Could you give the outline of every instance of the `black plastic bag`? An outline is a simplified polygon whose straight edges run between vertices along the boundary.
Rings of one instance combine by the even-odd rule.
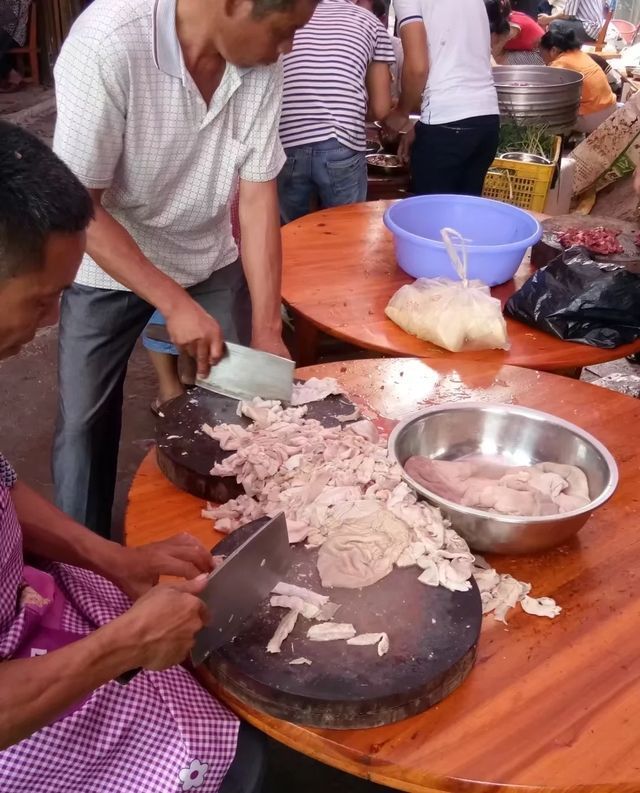
[[[591,259],[588,250],[582,247],[573,247],[536,272],[509,300],[506,307],[507,315],[564,340],[607,349],[611,349],[630,343],[640,338],[640,276],[629,272],[623,266],[596,262]]]

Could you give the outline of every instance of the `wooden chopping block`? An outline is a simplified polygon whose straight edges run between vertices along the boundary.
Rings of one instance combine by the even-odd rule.
[[[204,433],[201,426],[206,423],[212,426],[226,423],[248,426],[251,421],[237,415],[238,401],[196,387],[162,407],[162,415],[158,417],[156,424],[156,440],[158,465],[167,478],[179,488],[199,498],[217,503],[225,503],[243,493],[243,488],[231,477],[212,476],[210,472],[213,466],[232,454],[222,450],[218,443]],[[318,419],[326,428],[340,424],[336,417],[352,414],[356,407],[344,396],[331,396],[324,400],[308,405],[308,418]]]
[[[345,641],[315,642],[306,639],[306,630],[316,622],[299,617],[293,632],[285,641],[279,654],[267,654],[265,648],[286,610],[270,607],[268,598],[260,605],[235,639],[211,655],[205,663],[218,682],[237,699],[272,716],[312,727],[332,729],[362,729],[392,723],[417,714],[440,702],[462,684],[474,665],[482,620],[481,598],[476,583],[469,592],[451,592],[441,587],[428,587],[418,581],[419,568],[395,569],[381,582],[360,590],[323,590],[316,566],[317,551],[300,545],[293,548],[294,560],[285,582],[330,595],[331,601],[341,605],[333,621],[353,624],[358,633],[387,632],[391,645],[387,654],[379,658],[376,646],[349,646]],[[263,523],[256,521],[237,530],[215,547],[216,554],[229,555]],[[290,661],[302,656],[312,661],[311,665],[290,665]]]

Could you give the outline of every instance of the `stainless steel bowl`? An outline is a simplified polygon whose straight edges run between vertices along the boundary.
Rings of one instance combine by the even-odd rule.
[[[406,172],[406,167],[397,155],[385,153],[377,153],[379,154],[366,155],[366,160],[368,169],[371,173],[375,173],[383,175],[398,175]]]
[[[546,413],[517,406],[463,403],[430,408],[405,420],[396,427],[389,440],[390,451],[402,468],[405,481],[419,494],[441,509],[444,515],[450,519],[453,527],[476,551],[514,554],[536,552],[562,544],[581,529],[595,510],[601,506],[613,495],[618,483],[618,470],[614,458],[599,441],[575,425]],[[480,455],[514,465],[531,465],[541,462],[553,462],[577,466],[585,472],[589,483],[591,502],[588,507],[570,513],[541,517],[514,517],[466,507],[447,500],[421,486],[404,471],[405,462],[415,454],[438,460],[456,460],[473,455]]]
[[[550,132],[559,133],[570,131],[576,124],[582,92],[583,76],[575,71],[544,66],[498,66],[493,69],[494,80],[496,85],[501,115],[503,123],[516,123],[521,126],[546,125]]]
[[[499,155],[499,159],[519,162],[531,164],[551,165],[551,161],[547,158],[543,156],[524,152],[507,152]]]

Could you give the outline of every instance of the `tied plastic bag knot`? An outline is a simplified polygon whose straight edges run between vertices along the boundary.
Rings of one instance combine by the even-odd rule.
[[[503,316],[500,301],[492,297],[489,288],[482,281],[468,281],[468,258],[467,241],[456,229],[444,228],[440,232],[458,280],[439,278],[420,278],[412,284],[404,286],[392,297],[385,311],[386,315],[406,332],[453,352],[458,352],[464,349],[509,349],[506,324]]]
[[[449,228],[445,228],[440,231],[443,243],[456,272],[462,282],[464,287],[468,287],[468,263],[467,240],[456,230]],[[458,253],[454,245],[453,238],[456,238],[460,245],[461,257]]]

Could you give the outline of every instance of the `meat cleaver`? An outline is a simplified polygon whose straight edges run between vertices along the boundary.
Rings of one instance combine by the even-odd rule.
[[[267,597],[278,582],[284,579],[292,562],[286,519],[284,513],[280,513],[257,531],[228,557],[209,577],[206,587],[200,595],[208,609],[210,618],[208,623],[197,635],[191,655],[194,666],[199,665],[213,652],[231,640],[241,631],[244,622],[256,609],[259,603]]]
[[[238,548],[210,575],[205,588],[199,596],[204,602],[209,612],[209,623],[197,634],[191,657],[195,666],[202,663],[208,655],[231,640],[241,630],[243,622],[253,613],[260,602],[268,596],[277,583],[284,579],[292,562],[292,557],[285,514],[281,513],[260,528]],[[122,674],[116,680],[126,686],[141,670],[136,668]]]
[[[230,342],[225,342],[224,357],[211,369],[207,378],[196,378],[196,385],[230,398],[240,400],[250,400],[256,397],[284,402],[291,402],[295,364],[292,360]],[[145,329],[144,334],[147,338],[158,341],[172,343],[165,325],[151,324]]]

